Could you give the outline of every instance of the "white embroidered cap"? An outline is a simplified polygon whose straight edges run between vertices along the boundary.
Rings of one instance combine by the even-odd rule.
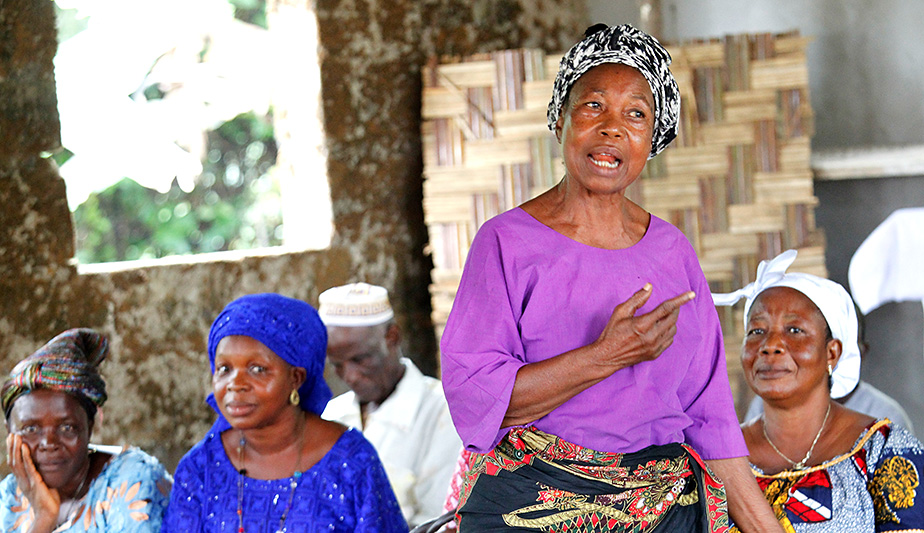
[[[833,372],[832,379],[831,398],[840,398],[851,392],[859,382],[861,358],[858,343],[858,321],[853,301],[845,289],[836,282],[813,275],[801,273],[786,273],[786,269],[793,263],[797,255],[797,250],[788,250],[769,261],[761,261],[758,267],[756,278],[754,282],[732,293],[712,295],[716,305],[730,306],[742,298],[746,298],[744,310],[744,321],[746,326],[750,308],[757,296],[768,288],[780,286],[793,288],[806,296],[818,307],[830,328],[833,338],[842,341],[842,354]]]
[[[330,288],[319,295],[319,315],[326,326],[359,327],[375,326],[386,322],[394,317],[394,313],[390,304],[387,291],[384,287],[362,283],[354,283],[346,285]]]

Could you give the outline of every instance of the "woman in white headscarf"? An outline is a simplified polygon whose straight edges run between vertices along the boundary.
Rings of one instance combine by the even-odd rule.
[[[767,499],[786,531],[815,533],[891,531],[924,531],[924,506],[917,494],[924,457],[924,447],[910,432],[886,419],[876,419],[853,411],[831,400],[857,385],[860,357],[857,341],[857,316],[850,296],[840,284],[813,275],[785,272],[797,255],[792,249],[772,260],[760,264],[755,282],[732,294],[713,296],[718,305],[730,305],[745,297],[745,338],[742,351],[742,363],[747,383],[764,402],[766,408],[762,417],[748,421],[743,428],[752,468]]]

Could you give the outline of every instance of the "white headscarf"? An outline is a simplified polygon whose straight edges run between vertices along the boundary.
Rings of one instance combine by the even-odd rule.
[[[751,306],[759,294],[772,287],[790,287],[804,294],[818,307],[825,319],[834,339],[840,340],[842,344],[842,354],[833,372],[832,379],[831,397],[836,399],[845,396],[855,388],[859,380],[860,372],[860,353],[858,343],[858,321],[853,301],[845,289],[836,282],[813,275],[801,273],[786,273],[786,269],[792,264],[797,255],[797,250],[788,250],[769,261],[763,261],[759,264],[755,281],[732,293],[712,295],[716,305],[730,306],[742,298],[746,298],[744,310],[744,322],[746,327]]]

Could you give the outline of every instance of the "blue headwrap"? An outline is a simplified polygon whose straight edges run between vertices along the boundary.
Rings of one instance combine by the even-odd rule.
[[[323,377],[327,343],[327,332],[315,309],[305,302],[273,293],[263,293],[242,296],[228,304],[212,324],[208,339],[208,349],[211,371],[215,370],[216,349],[221,339],[227,336],[240,335],[258,340],[283,360],[296,367],[305,368],[307,375],[305,381],[299,389],[300,407],[304,410],[320,415],[333,395]],[[229,428],[230,424],[223,417],[211,392],[206,401],[220,416],[212,430],[219,432]]]

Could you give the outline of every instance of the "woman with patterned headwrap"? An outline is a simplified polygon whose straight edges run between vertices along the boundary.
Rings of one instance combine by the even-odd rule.
[[[841,284],[809,274],[785,272],[797,256],[796,250],[789,250],[771,260],[760,263],[755,282],[733,293],[713,295],[717,305],[731,305],[743,298],[746,333],[741,356],[745,377],[751,389],[764,400],[764,414],[743,425],[751,466],[766,497],[786,531],[804,533],[856,533],[889,531],[924,532],[924,507],[920,493],[921,472],[924,467],[924,447],[909,431],[885,418],[878,420],[847,408],[832,400],[855,388],[860,376],[860,350],[858,344],[858,322],[853,301]]]
[[[7,454],[12,473],[0,483],[0,527],[4,533],[79,532],[159,532],[170,489],[170,477],[155,458],[135,448],[102,447],[89,444],[97,410],[107,399],[105,384],[97,369],[107,353],[108,345],[106,337],[90,329],[72,329],[62,333],[15,366],[0,393],[8,431]]]
[[[408,528],[376,452],[359,431],[319,418],[332,395],[323,376],[328,333],[314,308],[301,301],[271,293],[246,295],[228,304],[212,324],[208,339],[208,353],[212,371],[212,392],[206,400],[219,416],[207,435],[184,456],[176,470],[174,487],[162,531],[174,533],[262,533],[275,531],[384,533],[407,532]]]
[[[560,143],[566,174],[556,186],[536,198],[485,223],[475,237],[441,343],[443,383],[453,420],[467,449],[475,453],[463,484],[458,516],[460,532],[515,531],[724,531],[728,526],[725,491],[706,464],[725,482],[730,513],[749,530],[780,531],[751,473],[728,382],[720,327],[705,278],[690,244],[679,230],[625,198],[626,188],[638,179],[647,161],[676,138],[680,100],[677,84],[669,70],[670,55],[654,38],[630,26],[597,25],[562,58],[548,110],[548,124]]]

